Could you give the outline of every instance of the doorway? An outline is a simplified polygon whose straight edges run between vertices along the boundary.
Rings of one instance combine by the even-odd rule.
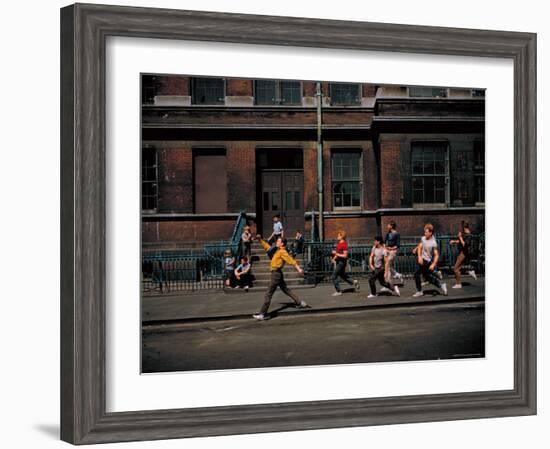
[[[304,189],[303,156],[302,149],[272,148],[268,149],[260,149],[258,157],[259,167],[259,209],[261,213],[261,227],[263,235],[267,237],[273,232],[272,219],[274,215],[279,215],[285,231],[285,236],[289,239],[293,237],[297,229],[303,230],[304,222]]]

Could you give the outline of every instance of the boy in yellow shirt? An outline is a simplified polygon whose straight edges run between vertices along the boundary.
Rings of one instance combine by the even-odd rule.
[[[288,288],[284,279],[283,268],[286,264],[293,265],[297,272],[303,275],[304,271],[298,264],[296,260],[289,255],[286,249],[286,239],[279,237],[275,243],[277,250],[271,257],[270,270],[271,273],[270,284],[265,296],[264,302],[259,313],[252,316],[258,320],[263,320],[267,319],[267,313],[274,293],[278,287],[295,302],[296,307],[304,308],[308,306],[304,300],[300,301],[298,297]],[[262,239],[261,235],[257,235],[257,239],[267,253],[271,248],[268,242]]]

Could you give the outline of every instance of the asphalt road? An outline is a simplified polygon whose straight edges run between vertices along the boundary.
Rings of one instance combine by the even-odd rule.
[[[386,309],[343,311],[331,313],[280,315],[270,320],[261,322],[251,319],[244,319],[145,327],[142,336],[142,369],[144,373],[159,372],[287,366],[446,359],[485,357],[485,311],[483,302],[468,303],[414,306]]]

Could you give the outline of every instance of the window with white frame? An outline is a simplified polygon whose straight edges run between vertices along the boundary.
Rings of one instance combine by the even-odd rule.
[[[198,105],[211,105],[224,104],[225,100],[225,82],[223,78],[192,78],[192,103]]]
[[[412,142],[411,164],[412,170],[412,191],[413,205],[447,204],[449,196],[448,189],[449,172],[448,149],[448,142]]]
[[[361,104],[361,85],[354,83],[330,83],[330,99],[332,105],[357,105]]]
[[[300,81],[265,80],[255,80],[255,103],[258,105],[301,105],[302,100],[301,85]]]
[[[334,209],[338,209],[361,208],[362,188],[362,171],[361,150],[335,150],[332,154],[332,201]]]

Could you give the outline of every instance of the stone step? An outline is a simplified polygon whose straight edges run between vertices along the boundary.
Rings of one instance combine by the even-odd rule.
[[[257,280],[266,280],[270,279],[272,273],[268,272],[256,272],[258,271],[252,273]],[[294,271],[292,272],[285,272],[284,275],[285,279],[289,280],[290,279],[299,279],[303,280],[304,278],[303,276]]]

